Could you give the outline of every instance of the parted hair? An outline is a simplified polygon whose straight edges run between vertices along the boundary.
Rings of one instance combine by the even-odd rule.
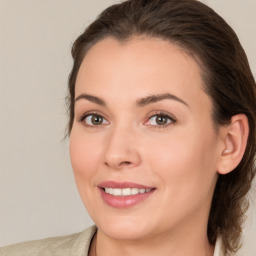
[[[88,50],[99,41],[107,37],[112,37],[122,42],[126,42],[134,36],[144,36],[156,38],[160,38],[178,46],[194,58],[200,67],[205,91],[211,98],[213,103],[213,109],[212,118],[217,128],[230,123],[231,117],[237,114],[246,114],[249,124],[249,135],[245,152],[240,164],[231,172],[225,175],[219,175],[212,200],[208,223],[208,238],[210,243],[214,244],[218,235],[222,235],[226,251],[232,253],[237,251],[241,244],[242,226],[248,206],[248,200],[246,196],[250,188],[255,173],[256,137],[256,85],[245,53],[234,31],[216,12],[201,2],[194,0],[127,0],[109,7],[100,14],[94,22],[90,24],[74,43],[72,49],[72,54],[74,62],[69,78],[69,89],[67,100],[69,116],[68,133],[70,134],[74,119],[74,103],[76,78],[81,64]]]

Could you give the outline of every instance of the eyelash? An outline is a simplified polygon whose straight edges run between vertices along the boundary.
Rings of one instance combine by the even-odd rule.
[[[169,113],[167,113],[164,111],[157,111],[153,113],[152,112],[149,116],[148,114],[147,120],[144,124],[148,122],[149,122],[149,121],[152,117],[159,116],[169,119],[169,122],[167,124],[161,125],[149,125],[151,124],[147,125],[153,128],[157,128],[159,129],[166,128],[172,125],[177,122],[176,118],[172,117]]]
[[[105,125],[107,124],[94,125],[86,124],[88,123],[84,122],[85,119],[90,116],[95,116],[105,119],[103,120],[107,120],[103,117],[103,115],[96,112],[87,112],[83,114],[82,114],[79,120],[79,122],[83,123],[83,125],[89,128],[99,128],[99,126]]]
[[[143,123],[146,124],[152,117],[159,116],[163,117],[168,119],[170,121],[166,124],[162,125],[153,125],[147,124],[147,126],[149,126],[153,128],[157,128],[159,129],[168,127],[172,125],[178,121],[173,117],[169,115],[171,114],[164,112],[166,111],[157,111],[152,114],[152,113],[146,117],[146,122]],[[90,125],[85,123],[84,121],[87,117],[92,116],[96,116],[104,119],[105,120],[104,116],[96,112],[89,112],[82,114],[79,120],[79,122],[83,122],[86,127],[91,128],[99,128],[99,126],[105,125],[107,124],[94,125]]]

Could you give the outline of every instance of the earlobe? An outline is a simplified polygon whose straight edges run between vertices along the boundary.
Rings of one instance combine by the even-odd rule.
[[[248,120],[246,115],[242,114],[239,114],[232,117],[230,124],[223,129],[223,133],[222,135],[224,144],[224,148],[220,154],[220,159],[218,167],[218,173],[222,174],[226,174],[230,172],[236,168],[242,159],[246,148],[249,131]]]

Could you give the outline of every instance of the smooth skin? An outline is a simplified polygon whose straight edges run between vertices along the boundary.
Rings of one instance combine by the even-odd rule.
[[[70,156],[76,182],[82,200],[90,215],[98,227],[97,238],[94,242],[98,256],[132,255],[149,256],[157,255],[166,256],[208,256],[213,255],[214,246],[210,245],[207,238],[207,226],[209,211],[218,173],[224,174],[233,170],[241,160],[245,149],[248,132],[247,118],[243,115],[233,116],[230,124],[217,130],[212,117],[212,101],[203,89],[204,85],[200,74],[201,70],[197,62],[177,46],[158,38],[134,37],[127,42],[122,43],[110,37],[100,41],[91,48],[85,57],[78,73],[75,91],[75,117],[70,137]],[[154,193],[137,205],[123,209],[108,206],[102,199],[98,186],[102,181],[132,182],[155,188]],[[89,253],[94,256],[94,249]]]

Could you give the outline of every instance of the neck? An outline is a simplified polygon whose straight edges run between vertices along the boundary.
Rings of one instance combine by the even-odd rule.
[[[119,255],[126,256],[134,256],[139,254],[141,256],[153,256],[157,255],[166,256],[189,256],[193,255],[202,256],[213,256],[214,247],[208,243],[206,232],[204,236],[199,236],[200,232],[196,233],[192,232],[191,230],[185,233],[181,232],[176,232],[173,235],[169,233],[156,235],[153,237],[132,241],[114,239],[107,236],[102,232],[99,229],[97,233],[94,237],[89,256],[115,256]]]

